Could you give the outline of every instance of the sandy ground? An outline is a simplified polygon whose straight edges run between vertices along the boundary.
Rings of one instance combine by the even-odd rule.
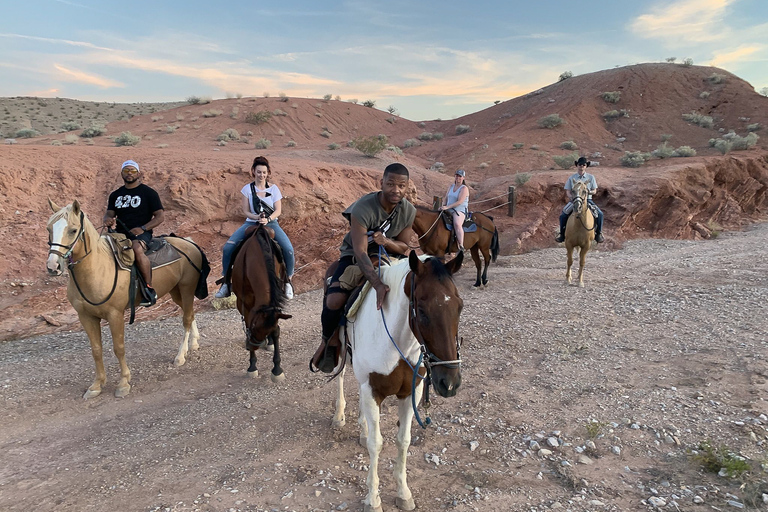
[[[764,308],[768,293],[768,224],[758,224],[745,231],[726,233],[708,241],[630,240],[622,250],[589,254],[585,289],[564,285],[565,249],[553,248],[502,258],[491,269],[488,289],[473,290],[474,271],[465,269],[456,278],[465,306],[461,320],[464,348],[463,385],[454,399],[433,398],[432,425],[426,431],[415,425],[408,467],[409,483],[419,510],[492,511],[521,510],[643,510],[666,506],[668,510],[727,510],[762,501],[768,405],[764,399],[768,376]],[[293,318],[283,323],[285,383],[275,385],[269,381],[270,353],[260,353],[261,378],[249,380],[240,319],[234,310],[200,313],[201,347],[181,369],[171,366],[182,331],[179,318],[139,323],[127,329],[127,356],[133,375],[131,395],[124,399],[113,398],[118,366],[106,342],[109,382],[101,396],[84,402],[80,397],[93,378],[93,364],[84,332],[63,333],[0,343],[0,398],[4,407],[0,440],[0,510],[251,511],[362,510],[368,455],[357,443],[355,377],[347,374],[348,424],[337,432],[330,428],[335,385],[306,367],[319,338],[320,291],[299,294],[289,305]],[[735,479],[705,472],[692,455],[707,440],[745,458],[754,470]],[[392,477],[396,408],[392,398],[383,405],[382,431],[385,441],[380,469],[384,509],[394,510],[395,485]]]

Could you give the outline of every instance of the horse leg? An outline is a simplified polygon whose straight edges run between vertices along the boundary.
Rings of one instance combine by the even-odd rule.
[[[121,371],[121,377],[115,392],[115,396],[119,398],[125,397],[129,394],[131,387],[129,383],[131,378],[131,374],[126,361],[125,354],[124,334],[125,321],[122,310],[118,312],[112,312],[107,319],[112,337],[113,341],[113,351],[118,360]]]
[[[398,454],[394,467],[394,473],[397,489],[396,506],[401,510],[410,511],[415,509],[415,504],[410,490],[407,485],[406,464],[408,451],[411,441],[411,429],[414,412],[410,396],[406,398],[399,400],[398,414],[399,426],[396,442]],[[420,402],[423,389],[423,384],[419,384],[413,391],[416,405]]]
[[[566,278],[566,282],[569,286],[572,282],[572,278],[571,269],[573,262],[573,247],[567,245],[567,265]]]
[[[285,380],[285,375],[280,365],[281,361],[279,345],[280,330],[279,326],[276,326],[274,331],[270,336],[273,342],[274,353],[273,354],[273,368],[270,376],[272,383],[278,383]]]
[[[580,266],[579,268],[578,279],[579,287],[584,287],[583,278],[583,272],[585,267],[586,259],[586,254],[588,251],[588,244],[587,247],[582,246],[580,250],[579,259]]]
[[[80,321],[89,339],[93,358],[95,363],[95,370],[96,374],[93,383],[86,391],[83,396],[84,399],[92,398],[98,396],[101,392],[101,386],[106,384],[106,374],[103,359],[102,339],[101,332],[100,319],[95,317],[89,316],[84,313],[78,313]]]
[[[487,271],[491,260],[491,256],[489,250],[483,247],[482,251],[483,259],[484,263],[482,275],[482,279],[483,285],[487,285],[488,281],[487,276]]]
[[[368,439],[368,424],[364,414],[363,397],[359,395],[358,421],[359,429],[360,432],[359,437],[359,444],[363,447],[367,447]]]
[[[257,358],[255,353],[255,349],[251,349],[250,352],[249,367],[247,373],[248,376],[252,378],[258,378],[258,371],[256,366]]]
[[[476,267],[477,276],[476,277],[476,281],[474,287],[481,287],[481,264],[478,245],[476,243],[470,250],[471,255]]]
[[[193,297],[182,293],[178,286],[170,291],[170,295],[175,303],[182,308],[183,314],[184,337],[174,361],[174,365],[177,367],[184,365],[186,361],[186,356],[189,350],[189,346],[190,334],[192,334],[192,345],[195,350],[199,347],[197,340],[199,336],[194,318],[193,301]]]
[[[378,464],[380,452],[383,445],[383,441],[380,430],[380,410],[379,405],[373,397],[372,390],[369,385],[365,384],[360,386],[360,404],[363,411],[368,428],[367,446],[369,454],[369,469],[366,481],[368,489],[368,493],[364,501],[364,512],[382,512],[379,488]]]
[[[335,411],[332,422],[332,428],[339,429],[345,426],[345,414],[346,402],[344,394],[344,377],[346,368],[343,368],[339,375],[337,377],[337,399],[335,405]]]

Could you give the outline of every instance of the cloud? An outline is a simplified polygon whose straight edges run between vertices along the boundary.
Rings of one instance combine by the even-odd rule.
[[[57,45],[62,44],[72,46],[81,47],[89,49],[107,51],[115,51],[110,48],[100,47],[87,42],[48,38],[33,36],[28,36],[19,34],[5,33],[0,33],[0,37],[4,38],[19,39],[41,42]]]
[[[745,58],[763,50],[762,46],[752,45],[750,46],[742,46],[733,51],[723,52],[716,52],[709,65],[719,67],[723,67],[728,64],[735,64],[744,61],[750,61],[754,58]]]
[[[630,28],[636,35],[651,39],[658,39],[674,42],[700,43],[722,40],[728,37],[729,30],[723,28],[723,20],[728,6],[738,0],[681,0],[670,5],[661,4],[655,8],[653,13],[640,15],[630,24]]]
[[[92,85],[103,88],[120,87],[124,85],[120,82],[79,71],[66,68],[58,64],[54,64],[54,68],[60,72],[60,79],[67,81],[72,81]]]

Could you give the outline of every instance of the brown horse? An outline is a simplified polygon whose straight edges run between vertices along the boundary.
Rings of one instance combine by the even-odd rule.
[[[572,282],[571,268],[573,261],[573,251],[575,247],[579,247],[579,260],[578,285],[583,288],[583,273],[587,254],[595,238],[594,223],[594,217],[587,203],[588,195],[588,186],[583,181],[577,181],[573,186],[574,197],[573,202],[573,211],[567,220],[565,235],[565,244],[567,251],[567,265],[566,280],[569,286]]]
[[[130,391],[131,374],[126,361],[124,341],[125,310],[129,305],[130,272],[119,270],[106,236],[101,236],[82,210],[78,200],[62,209],[49,200],[49,204],[54,212],[47,224],[50,248],[46,268],[51,275],[61,275],[65,266],[69,268],[70,278],[67,291],[67,298],[78,314],[81,323],[88,336],[96,369],[96,375],[93,383],[84,394],[84,399],[98,396],[107,380],[102,356],[101,319],[107,319],[111,333],[114,352],[119,362],[122,374],[114,396],[125,397]],[[183,314],[184,337],[174,362],[177,367],[183,365],[189,348],[197,351],[199,335],[194,316],[193,302],[201,275],[198,270],[204,267],[205,256],[194,244],[184,239],[168,237],[167,241],[186,256],[174,262],[153,270],[153,284],[159,298],[169,293],[174,302],[182,308]]]
[[[491,261],[495,262],[499,252],[499,245],[498,232],[491,217],[481,213],[473,213],[472,218],[478,227],[475,232],[465,233],[464,244],[465,248],[470,250],[477,272],[475,287],[488,284],[487,271]],[[447,252],[456,252],[458,248],[453,232],[447,229],[440,219],[440,213],[424,207],[417,206],[417,212],[413,225],[413,229],[419,237],[419,244],[423,252],[437,257],[442,260]],[[484,265],[481,272],[480,252],[482,253]]]
[[[286,299],[284,291],[287,280],[285,265],[275,254],[274,244],[270,236],[271,230],[259,224],[244,241],[235,258],[231,273],[232,290],[237,298],[237,309],[242,315],[246,336],[245,347],[250,353],[250,363],[247,375],[254,377],[258,376],[255,351],[259,348],[265,348],[269,345],[273,345],[273,368],[271,374],[271,380],[276,383],[285,379],[281,364],[279,339],[280,335],[279,320],[292,317],[282,312]]]
[[[382,266],[381,280],[390,287],[381,310],[377,310],[376,293],[371,290],[363,298],[344,335],[352,348],[352,367],[359,386],[361,444],[367,446],[370,459],[367,481],[368,493],[364,502],[366,511],[381,511],[381,501],[379,490],[378,463],[383,441],[380,429],[380,407],[385,398],[394,395],[399,399],[398,412],[397,457],[393,467],[397,489],[396,506],[402,510],[414,510],[415,504],[406,480],[406,461],[411,439],[411,425],[415,414],[421,424],[416,409],[426,385],[425,409],[428,405],[428,389],[430,385],[440,397],[454,397],[461,383],[460,339],[458,335],[459,319],[464,304],[451,276],[461,267],[463,252],[444,265],[436,257],[418,256],[412,250],[408,259]],[[338,428],[345,424],[343,381],[343,372],[338,379],[338,393],[333,425]]]

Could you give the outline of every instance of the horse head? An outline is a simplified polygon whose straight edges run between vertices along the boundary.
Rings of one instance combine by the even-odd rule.
[[[266,346],[267,338],[274,332],[278,325],[278,320],[292,318],[292,316],[284,313],[273,306],[267,305],[263,305],[249,310],[245,316],[244,321],[246,328],[246,348],[250,349],[253,348]]]
[[[47,224],[49,252],[47,262],[47,270],[50,275],[57,276],[61,275],[78,241],[84,237],[85,224],[84,214],[78,201],[74,201],[71,205],[61,208],[49,199],[49,205],[55,213],[50,217]]]
[[[463,302],[453,281],[452,276],[461,266],[463,259],[463,252],[459,252],[454,259],[444,264],[434,257],[422,261],[412,251],[409,256],[409,264],[411,271],[405,283],[404,290],[409,299],[409,322],[412,331],[422,347],[426,367],[431,374],[432,384],[439,395],[445,397],[454,396],[461,382],[458,329],[460,313],[463,307]]]
[[[589,195],[588,186],[585,182],[581,181],[577,181],[573,186],[572,190],[575,196],[573,201],[574,209],[577,214],[581,214],[586,206]]]

